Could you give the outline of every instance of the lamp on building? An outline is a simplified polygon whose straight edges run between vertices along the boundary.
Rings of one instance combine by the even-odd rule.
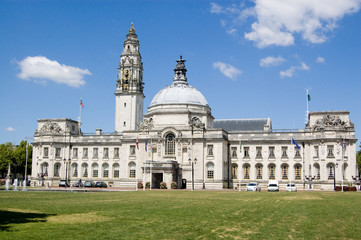
[[[305,177],[308,181],[309,185],[309,189],[312,190],[312,181],[317,177],[313,176],[309,175],[310,176],[305,176]]]
[[[197,160],[195,157],[193,161],[190,157],[188,160],[192,167],[192,191],[194,191],[194,164],[196,164]]]
[[[334,184],[334,191],[336,191],[336,182],[335,171],[337,166],[338,168],[338,163],[336,163],[335,166],[331,165],[330,164],[331,171],[333,168],[333,172]]]

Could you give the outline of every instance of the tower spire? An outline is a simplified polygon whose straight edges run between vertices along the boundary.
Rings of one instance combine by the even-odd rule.
[[[186,74],[187,70],[184,63],[185,63],[186,59],[185,61],[182,57],[182,55],[180,55],[180,59],[178,60],[177,61],[176,68],[175,66],[174,71],[173,84],[177,85],[178,84],[184,84],[188,85],[187,80]]]

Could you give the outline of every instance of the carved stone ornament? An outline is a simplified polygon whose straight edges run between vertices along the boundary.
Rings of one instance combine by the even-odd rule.
[[[313,131],[323,130],[325,128],[345,128],[347,127],[347,123],[339,118],[339,116],[335,116],[327,114],[328,115],[324,115],[322,119],[317,120],[315,124],[313,126]]]
[[[61,128],[57,123],[55,123],[48,121],[50,122],[48,122],[42,126],[42,127],[39,132],[39,133],[43,134],[47,133],[54,134],[60,134],[64,132]]]
[[[192,117],[191,122],[190,120],[190,125],[194,128],[199,129],[203,129],[201,130],[205,129],[205,124],[201,122],[201,120],[197,117]]]
[[[148,131],[152,129],[154,127],[153,120],[154,119],[150,118],[148,119],[144,119],[144,121],[139,124],[138,127],[140,131]]]

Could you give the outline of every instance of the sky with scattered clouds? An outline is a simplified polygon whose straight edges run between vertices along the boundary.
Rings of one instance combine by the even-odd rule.
[[[9,141],[15,144],[32,135],[37,127],[37,120],[44,118],[69,118],[77,120],[79,115],[79,102],[82,97],[85,107],[82,113],[83,132],[92,132],[101,127],[105,133],[114,131],[115,88],[118,64],[123,42],[132,21],[140,41],[140,49],[144,62],[145,102],[145,113],[154,95],[165,86],[171,84],[176,59],[181,55],[187,60],[186,64],[189,84],[201,91],[206,98],[216,119],[260,118],[271,117],[273,129],[303,129],[305,122],[306,100],[306,88],[311,93],[310,111],[348,110],[356,128],[356,137],[360,137],[361,113],[359,109],[361,84],[361,12],[361,0],[263,0],[245,1],[237,0],[193,1],[189,0],[175,1],[156,0],[120,1],[59,1],[0,1],[0,71],[2,79],[0,83],[0,99],[3,116],[0,120],[0,144]]]

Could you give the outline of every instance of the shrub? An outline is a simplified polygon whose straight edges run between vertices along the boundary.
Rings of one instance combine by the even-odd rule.
[[[176,182],[172,182],[171,185],[171,189],[177,189],[177,183]]]
[[[145,187],[146,189],[150,189],[150,182],[146,182],[146,186]]]
[[[161,182],[160,184],[160,188],[163,189],[167,189],[167,184],[165,182]]]
[[[140,181],[137,183],[138,187],[137,185],[138,189],[142,189],[143,188],[143,184],[142,181]]]

